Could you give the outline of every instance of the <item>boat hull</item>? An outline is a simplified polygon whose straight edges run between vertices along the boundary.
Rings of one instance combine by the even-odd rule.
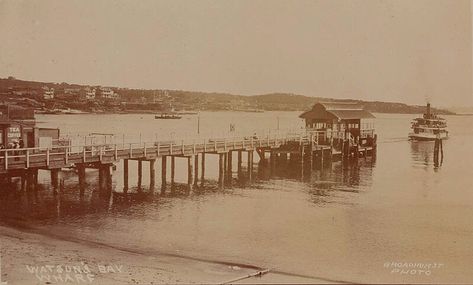
[[[423,141],[433,141],[437,139],[437,138],[442,139],[448,139],[448,133],[435,134],[423,133],[417,133],[419,134],[413,133],[409,133],[408,137],[412,140]]]
[[[155,116],[155,119],[180,119],[183,117],[179,116]]]

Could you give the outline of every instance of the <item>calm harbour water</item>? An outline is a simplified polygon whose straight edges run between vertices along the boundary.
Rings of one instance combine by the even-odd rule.
[[[433,166],[433,143],[407,141],[411,119],[416,115],[376,114],[376,129],[379,139],[377,158],[361,159],[358,164],[345,169],[338,163],[333,163],[329,168],[315,170],[302,180],[293,169],[279,169],[271,179],[263,174],[250,186],[221,190],[216,190],[212,181],[204,192],[159,196],[159,185],[155,194],[140,194],[133,188],[127,196],[122,194],[122,164],[113,173],[113,192],[110,200],[102,200],[97,193],[97,172],[87,171],[88,187],[83,197],[79,195],[76,173],[70,171],[62,173],[66,188],[56,196],[52,193],[47,172],[40,172],[40,190],[35,194],[13,191],[0,191],[0,216],[5,222],[19,220],[34,227],[67,236],[150,252],[174,254],[212,260],[249,264],[297,274],[354,282],[467,282],[473,279],[471,268],[473,264],[473,170],[471,160],[473,156],[473,116],[447,116],[451,138],[444,142],[444,162],[439,168]],[[37,117],[40,126],[60,128],[63,135],[68,135],[80,144],[88,133],[115,133],[115,142],[161,139],[188,139],[196,136],[198,116],[187,115],[180,120],[154,120],[154,115],[81,115],[45,116]],[[271,129],[298,129],[303,125],[296,112],[239,113],[234,112],[205,112],[200,114],[200,136],[226,136],[230,125],[234,123],[237,134],[264,133]],[[384,264],[393,262],[422,263],[443,263],[443,267],[431,270],[431,274],[407,276],[396,273]],[[207,155],[206,179],[213,180],[217,178],[217,158],[213,155]],[[176,182],[186,182],[185,159],[177,159]],[[130,186],[137,185],[136,165],[130,162]],[[144,163],[143,185],[148,185],[148,164]],[[156,182],[160,184],[160,164],[158,164]]]

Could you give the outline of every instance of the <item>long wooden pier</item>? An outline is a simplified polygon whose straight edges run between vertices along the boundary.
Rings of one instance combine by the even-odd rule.
[[[291,154],[299,158],[303,166],[306,160],[312,169],[314,158],[320,158],[322,162],[337,159],[355,159],[362,155],[372,154],[376,147],[376,137],[372,143],[365,145],[352,141],[344,133],[326,132],[305,132],[299,134],[269,135],[262,137],[254,135],[248,137],[203,139],[190,141],[158,141],[138,143],[73,146],[56,146],[48,148],[29,148],[0,150],[0,174],[3,178],[20,177],[28,187],[34,187],[37,182],[38,170],[49,170],[51,174],[51,183],[55,189],[59,182],[58,175],[62,168],[76,167],[78,173],[80,186],[85,185],[85,168],[94,168],[99,170],[99,185],[101,189],[111,189],[111,166],[123,160],[125,192],[128,188],[128,160],[138,160],[138,187],[141,187],[143,161],[150,162],[150,188],[155,188],[155,163],[157,159],[162,159],[162,192],[166,191],[167,179],[167,168],[168,156],[171,161],[171,189],[174,185],[175,167],[175,158],[180,156],[188,159],[188,182],[189,188],[197,184],[198,179],[199,155],[201,159],[201,182],[204,182],[205,154],[215,154],[219,156],[219,185],[223,186],[225,181],[231,173],[233,157],[233,151],[238,153],[237,160],[239,173],[241,169],[242,152],[246,152],[248,157],[247,171],[250,179],[253,171],[253,156],[256,151],[261,159],[265,159],[265,153],[270,152],[270,160],[278,156]]]

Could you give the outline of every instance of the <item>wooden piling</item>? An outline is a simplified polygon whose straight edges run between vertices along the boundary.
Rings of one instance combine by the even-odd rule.
[[[242,151],[240,150],[238,150],[237,161],[237,168],[238,176],[239,180],[241,178],[242,170]]]
[[[123,175],[124,191],[126,192],[128,190],[129,186],[129,161],[128,159],[124,159],[123,164]]]
[[[377,134],[375,134],[374,137],[372,145],[373,148],[372,152],[373,150],[373,154],[371,155],[375,155],[377,150]]]
[[[142,167],[143,165],[142,160],[138,160],[137,163],[138,161],[138,190],[141,190],[142,186]]]
[[[248,180],[250,181],[252,180],[253,166],[253,150],[249,150],[248,153],[248,159],[247,164],[248,164],[247,168],[248,176]]]
[[[35,188],[38,184],[38,179],[39,169],[32,169],[34,178],[34,182]]]
[[[161,193],[164,194],[166,190],[166,184],[167,166],[167,156],[162,156],[161,173],[162,171],[161,176],[162,180]]]
[[[224,153],[224,185],[228,180],[228,153]]]
[[[32,170],[26,170],[26,187],[27,191],[31,191],[35,190],[36,186],[35,188],[34,178],[34,174]]]
[[[274,150],[271,150],[270,153],[270,171],[273,176],[274,174],[276,164],[277,156],[277,155]]]
[[[197,154],[195,155],[194,156],[194,187],[197,187],[198,183],[199,167],[199,155]]]
[[[314,162],[313,164],[314,160],[314,156],[317,156],[317,150],[313,151],[314,150],[310,150],[309,155],[309,161],[310,169],[311,171],[315,168],[313,166]]]
[[[359,156],[359,145],[357,142],[354,147],[354,156],[355,160],[358,160]]]
[[[187,187],[188,191],[191,191],[194,183],[193,172],[193,158],[194,157],[190,156],[188,157],[187,158],[188,172],[188,176]]]
[[[59,170],[61,169],[51,169],[50,172],[51,179],[51,183],[53,187],[54,191],[55,190],[59,187]]]
[[[311,172],[313,169],[313,163],[314,155],[317,155],[317,149],[315,146],[315,151],[314,153],[313,134],[310,134],[309,141],[308,149],[309,157],[309,162]],[[304,147],[302,144],[302,158],[304,155]],[[303,159],[302,160],[303,162]]]
[[[443,163],[443,159],[444,155],[443,150],[443,140],[440,140],[440,148],[441,160],[440,158],[441,162],[442,163]]]
[[[27,176],[26,171],[23,171],[22,175],[21,173],[21,190],[24,191],[26,190],[27,178]]]
[[[301,172],[301,176],[303,179],[304,173],[304,146],[305,145],[301,144],[300,149],[300,158]]]
[[[324,167],[324,159],[325,149],[322,147],[320,150],[320,169],[323,169]]]
[[[232,167],[233,169],[232,160],[232,151],[229,151],[227,157],[228,155],[227,164],[227,174],[226,172],[227,177],[226,180],[227,180],[227,184],[231,186],[232,182]]]
[[[82,192],[86,184],[86,171],[85,165],[81,164],[77,164],[79,165],[76,165],[78,176],[79,183],[80,189]]]
[[[221,153],[217,155],[219,155],[219,171],[218,184],[219,188],[223,188],[224,180],[224,154],[222,153]]]
[[[111,179],[110,164],[103,164],[99,166],[99,192],[101,196],[109,196],[111,193],[111,189],[112,183],[111,185],[112,180]]]
[[[201,162],[201,187],[205,186],[204,185],[205,177],[205,153],[202,153]]]
[[[155,175],[156,177],[155,170],[155,164],[156,160],[155,159],[151,159],[150,161],[149,159],[150,167],[150,191],[154,191],[155,185]]]
[[[175,156],[171,156],[171,191],[174,191],[175,189]]]

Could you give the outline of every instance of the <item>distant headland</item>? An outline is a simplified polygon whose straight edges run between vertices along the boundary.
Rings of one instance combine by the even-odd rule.
[[[284,93],[276,93],[247,96],[224,93],[197,92],[193,91],[155,89],[156,90],[135,89],[63,83],[55,83],[20,80],[13,77],[0,79],[0,100],[4,104],[8,103],[33,108],[39,112],[52,113],[70,109],[74,113],[88,112],[93,113],[149,113],[172,110],[179,111],[246,111],[251,112],[274,111],[297,111],[308,110],[316,101],[331,101],[354,102],[363,104],[367,111],[379,113],[399,113],[412,114],[423,113],[425,106],[411,105],[400,103],[346,99],[341,100],[332,98],[316,97]],[[456,114],[450,110],[432,109],[439,114]]]

